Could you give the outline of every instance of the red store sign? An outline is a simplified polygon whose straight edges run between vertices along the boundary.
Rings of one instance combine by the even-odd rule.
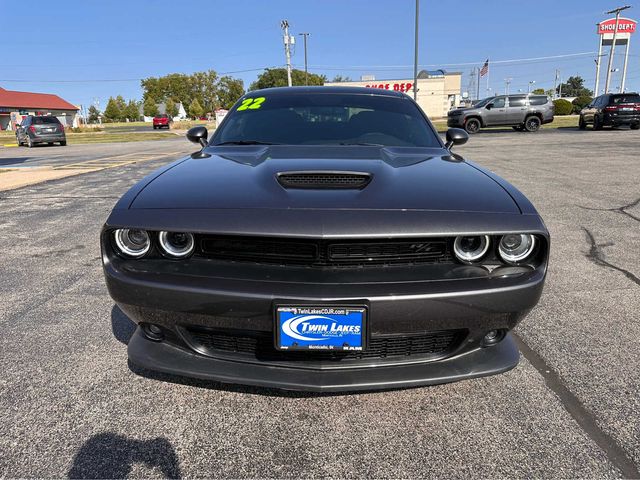
[[[366,88],[375,88],[389,90],[391,89],[397,91],[406,92],[410,91],[413,86],[413,84],[409,82],[405,83],[397,83],[389,84],[391,83],[369,84],[365,85]]]
[[[620,33],[626,33],[630,34],[635,32],[637,21],[625,18],[619,18],[617,32]],[[613,34],[616,29],[616,19],[612,18],[602,22],[598,24],[598,35]]]

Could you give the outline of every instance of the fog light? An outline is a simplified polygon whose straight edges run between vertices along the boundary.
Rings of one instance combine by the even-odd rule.
[[[489,345],[493,345],[497,343],[503,339],[505,335],[505,331],[496,329],[497,330],[492,330],[486,333],[483,339],[483,345],[487,346]]]
[[[162,329],[158,326],[154,324],[143,324],[142,329],[146,337],[154,341],[159,341],[163,340],[164,336]]]

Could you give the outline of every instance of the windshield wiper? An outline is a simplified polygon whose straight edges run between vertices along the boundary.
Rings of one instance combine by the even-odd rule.
[[[239,140],[235,141],[228,141],[215,144],[212,146],[233,145],[279,145],[279,144],[271,142],[265,142],[254,140]]]
[[[368,146],[385,147],[385,145],[376,143],[356,142],[343,142],[339,144],[341,145],[348,146]]]

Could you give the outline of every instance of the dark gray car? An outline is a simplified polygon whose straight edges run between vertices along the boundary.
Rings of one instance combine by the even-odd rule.
[[[37,116],[29,115],[23,119],[21,124],[16,128],[16,141],[19,146],[26,144],[29,148],[37,144],[42,143],[46,143],[50,145],[54,143],[58,143],[63,146],[66,145],[66,137],[64,127],[56,117],[52,116]]]
[[[515,94],[517,95],[506,95],[487,98],[477,103],[472,107],[451,110],[448,114],[448,126],[463,128],[469,133],[477,133],[482,127],[503,126],[510,126],[519,131],[535,132],[544,124],[552,122],[554,117],[554,104],[547,95]]]

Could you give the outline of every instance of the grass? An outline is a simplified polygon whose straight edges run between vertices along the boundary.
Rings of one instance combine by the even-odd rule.
[[[171,138],[176,138],[175,134],[168,132],[130,132],[116,133],[94,132],[76,133],[66,132],[67,144],[109,143],[118,143],[153,140],[159,140]],[[12,132],[2,131],[0,134],[0,145],[5,144],[15,144],[15,134]]]

